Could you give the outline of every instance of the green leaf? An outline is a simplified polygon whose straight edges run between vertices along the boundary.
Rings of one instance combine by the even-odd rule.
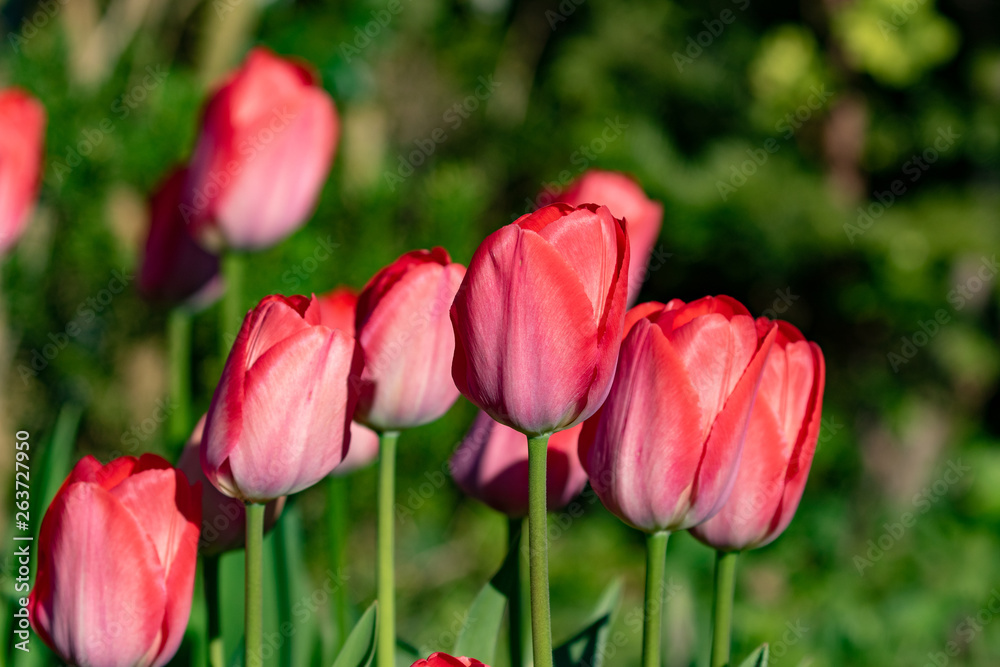
[[[375,654],[377,622],[377,601],[371,604],[354,627],[348,636],[341,651],[332,667],[367,667],[371,664]]]
[[[624,584],[620,577],[612,581],[603,593],[583,628],[554,650],[554,663],[556,667],[602,667],[606,651],[607,641],[613,619],[621,603]]]
[[[769,658],[769,647],[766,642],[759,647],[745,660],[741,663],[739,667],[767,667]]]
[[[422,657],[418,649],[397,637],[396,644],[396,654],[395,659],[396,667],[408,667],[418,660]]]
[[[487,664],[492,664],[495,660],[496,646],[511,589],[519,584],[516,573],[516,559],[520,557],[520,533],[516,533],[504,561],[496,575],[483,587],[474,600],[467,615],[466,621],[456,641],[453,651],[454,655],[474,657]]]

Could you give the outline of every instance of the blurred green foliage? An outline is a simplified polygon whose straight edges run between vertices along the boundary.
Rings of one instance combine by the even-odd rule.
[[[994,270],[1000,235],[1000,6],[969,0],[831,0],[827,2],[540,0],[406,0],[385,20],[386,2],[212,0],[184,3],[77,0],[69,4],[7,2],[0,81],[25,87],[48,109],[46,170],[37,219],[3,269],[4,434],[26,428],[41,445],[65,402],[84,407],[74,456],[130,453],[125,436],[150,418],[166,391],[165,310],[127,290],[112,300],[38,372],[31,361],[112,280],[112,271],[134,272],[145,232],[144,198],[169,167],[190,155],[211,62],[235,64],[252,43],[309,59],[338,103],[343,133],[334,168],[311,223],[281,245],[251,257],[249,297],[362,285],[380,267],[409,249],[441,245],[465,263],[483,236],[530,209],[543,188],[563,186],[589,166],[630,171],[665,208],[664,226],[644,300],[728,293],[758,312],[787,318],[823,347],[829,369],[821,442],[799,513],[785,535],[771,546],[740,558],[733,655],[740,658],[767,640],[775,665],[943,664],[996,665],[1000,633],[979,615],[1000,583],[1000,363],[998,294]],[[505,520],[456,492],[444,464],[475,413],[462,399],[442,421],[404,434],[400,446],[399,632],[423,651],[451,648],[453,625],[504,557]],[[609,664],[637,665],[640,640],[629,613],[641,607],[643,550],[641,537],[585,497],[586,515],[552,528],[551,579],[556,640],[574,631],[613,577],[625,574],[625,600],[616,627],[624,639]],[[712,554],[685,534],[672,537],[666,570],[677,586],[667,605],[665,643],[669,665],[706,664]],[[349,597],[363,610],[374,596],[374,470],[350,479]],[[206,409],[219,371],[216,306],[195,318],[195,399],[199,414]],[[296,499],[313,588],[325,577],[324,494],[318,487]],[[140,21],[115,54],[87,61],[93,17],[140,6]],[[139,448],[176,456],[162,428],[154,428]],[[332,258],[317,263],[314,253],[322,242],[337,244]],[[498,86],[484,103],[473,94],[491,76]],[[10,594],[13,563],[4,558],[4,588]],[[600,137],[609,124],[621,129],[611,141]],[[969,468],[950,483],[949,465]],[[438,127],[446,138],[423,150]],[[162,80],[144,87],[150,67]],[[947,323],[929,325],[943,308]],[[934,148],[942,132],[954,140]]]

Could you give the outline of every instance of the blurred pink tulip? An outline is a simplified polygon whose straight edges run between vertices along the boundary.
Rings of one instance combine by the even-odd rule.
[[[30,218],[40,185],[46,120],[44,108],[35,98],[20,89],[10,88],[0,92],[0,256],[5,255],[21,236]]]
[[[600,411],[585,424],[580,441],[580,456],[595,491],[607,508],[625,522],[647,533],[682,530],[698,524],[716,514],[730,494],[742,450],[749,416],[766,360],[776,335],[774,329],[758,333],[753,319],[743,305],[728,296],[702,298],[688,304],[676,299],[664,306],[645,304],[636,307],[645,317],[629,319],[633,326],[623,341],[617,373],[608,399]]]
[[[246,531],[245,506],[243,502],[221,493],[209,482],[202,469],[200,458],[200,451],[206,419],[206,415],[199,420],[178,461],[177,466],[192,482],[201,482],[201,531],[198,546],[201,553],[207,555],[217,555],[225,552],[244,548]],[[266,507],[264,529],[266,533],[272,528],[280,515],[286,500],[283,496],[268,503]]]
[[[443,415],[460,395],[451,377],[451,366],[455,351],[454,333],[449,318],[449,309],[465,273],[465,267],[452,261],[444,248],[438,248],[408,252],[377,273],[362,291],[357,306],[357,339],[364,350],[365,360],[356,420],[378,431],[395,431],[431,422]]]
[[[90,455],[79,461],[54,498],[43,519],[39,539],[37,576],[28,603],[31,625],[42,640],[65,662],[83,667],[158,667],[169,662],[178,650],[186,628],[192,602],[200,521],[199,487],[159,457],[147,453],[141,457],[120,457],[103,466]]]
[[[174,303],[187,301],[195,305],[206,306],[221,295],[222,283],[219,274],[219,257],[201,248],[192,238],[181,214],[180,199],[187,173],[184,168],[174,170],[160,185],[150,200],[150,226],[139,276],[139,289],[146,298]]]
[[[462,491],[500,512],[514,518],[526,516],[528,512],[528,441],[524,434],[496,422],[485,413],[480,411],[468,434],[451,458],[451,474]],[[580,464],[577,450],[580,431],[583,425],[579,425],[553,434],[548,441],[547,460],[547,507],[549,511],[557,511],[568,505],[584,488],[588,477]]]
[[[557,203],[524,216],[488,236],[476,251],[451,310],[456,337],[453,375],[459,390],[495,420],[528,435],[541,435],[574,426],[593,414],[606,398],[613,379],[622,337],[628,280],[629,246],[623,223],[613,217],[606,206],[587,205],[576,208]]]
[[[247,502],[262,503],[309,488],[342,462],[349,445],[351,416],[357,399],[355,390],[362,367],[362,354],[353,337],[341,330],[321,325],[318,300],[299,296],[286,297],[275,295],[266,297],[248,314],[228,358],[208,413],[201,455],[205,475],[224,494]]]
[[[565,191],[557,197],[557,201],[562,201],[574,206],[592,203],[607,206],[614,217],[624,220],[631,248],[631,255],[628,285],[628,304],[634,303],[645,279],[651,256],[662,225],[663,205],[648,198],[638,183],[628,176],[618,172],[591,169],[586,172]]]
[[[191,162],[185,189],[183,215],[202,244],[215,249],[224,246],[244,250],[266,248],[282,240],[303,225],[313,209],[332,162],[340,128],[333,100],[317,83],[315,75],[305,67],[260,47],[251,50],[242,67],[229,76],[206,104],[201,130]]]
[[[442,652],[438,652],[431,655],[426,659],[419,660],[413,663],[410,667],[490,667],[478,660],[465,657],[453,657]]]
[[[825,363],[820,347],[806,340],[797,328],[786,322],[778,321],[776,339],[767,361],[751,416],[741,461],[734,486],[727,502],[714,517],[692,529],[692,534],[706,544],[723,552],[758,548],[776,539],[791,522],[803,493],[818,439],[825,379]],[[763,317],[757,320],[758,333],[768,330],[774,323]]]

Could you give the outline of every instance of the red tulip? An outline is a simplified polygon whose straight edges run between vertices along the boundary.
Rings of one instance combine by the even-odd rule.
[[[15,87],[0,92],[0,255],[5,254],[19,239],[29,220],[40,185],[46,117],[44,107],[33,97]]]
[[[663,212],[663,204],[647,198],[639,184],[623,173],[593,169],[586,172],[563,193],[558,196],[558,200],[576,206],[588,203],[606,205],[614,216],[624,220],[628,234],[631,248],[631,257],[629,275],[628,304],[634,302],[646,277],[646,270],[661,228]]]
[[[575,208],[557,203],[524,216],[487,237],[476,252],[451,311],[457,342],[453,368],[455,382],[463,394],[497,421],[529,435],[546,434],[576,425],[594,413],[606,398],[614,375],[622,334],[628,287],[629,244],[622,221],[614,219],[606,206],[587,205]]]
[[[339,328],[353,336],[355,335],[356,306],[358,299],[356,291],[346,287],[339,287],[322,296],[318,297],[321,323],[331,328]],[[353,420],[350,427],[351,432],[350,447],[344,460],[332,471],[331,475],[341,476],[367,466],[377,460],[379,449],[379,438],[375,432]]]
[[[219,296],[222,287],[219,275],[219,258],[200,247],[192,238],[181,214],[180,199],[187,174],[186,169],[176,169],[165,179],[150,200],[150,226],[139,276],[139,288],[146,298],[171,302],[190,301],[205,306]]]
[[[354,339],[344,331],[321,325],[318,300],[300,296],[286,297],[274,295],[266,297],[245,318],[214,395],[207,419],[201,455],[205,475],[224,494],[248,502],[261,503],[302,490],[318,482],[342,461],[349,445],[349,426],[356,402],[356,387],[363,359]]]
[[[750,412],[767,357],[776,335],[775,330],[758,332],[748,310],[731,297],[705,297],[688,304],[676,299],[658,308],[645,304],[636,307],[647,315],[636,320],[625,338],[612,390],[600,412],[585,424],[580,440],[580,456],[594,489],[606,507],[625,522],[645,532],[674,531],[697,525],[717,512],[728,497],[736,473]]]
[[[224,244],[235,249],[259,249],[276,244],[303,224],[313,208],[332,162],[339,130],[335,106],[329,95],[319,86],[313,73],[304,66],[277,56],[264,48],[252,49],[242,67],[228,77],[206,106],[200,135],[190,166],[185,192],[185,217],[202,243],[214,247]]]
[[[490,667],[478,660],[465,657],[453,657],[442,652],[438,652],[431,655],[426,659],[419,660],[413,663],[410,667]]]
[[[448,311],[465,273],[465,267],[452,262],[445,249],[438,247],[430,251],[420,250],[407,253],[377,273],[362,291],[357,306],[357,339],[366,353],[356,420],[378,431],[393,431],[428,423],[437,419],[451,407],[459,393],[451,377],[451,365],[455,352],[455,341]]]
[[[199,420],[178,461],[177,468],[187,476],[190,481],[202,482],[201,507],[201,532],[198,546],[201,553],[207,555],[216,555],[229,551],[244,548],[246,531],[245,506],[242,502],[219,492],[207,479],[203,471],[200,460],[200,451],[207,414]],[[264,533],[272,528],[280,515],[285,503],[285,497],[282,496],[268,503],[265,513]]]
[[[54,498],[43,519],[38,544],[38,570],[28,606],[32,627],[45,643],[68,664],[92,667],[157,667],[170,661],[179,647],[188,622],[195,575],[200,518],[199,487],[159,457],[147,453],[141,457],[120,457],[103,466],[90,455],[79,461]]]
[[[731,495],[718,514],[693,529],[692,533],[701,541],[719,550],[728,551],[758,548],[771,542],[785,530],[795,513],[804,489],[818,439],[825,378],[825,362],[820,348],[814,343],[807,341],[798,329],[786,322],[778,321],[777,335],[766,365],[751,416],[742,458]],[[764,332],[774,324],[764,317],[757,319],[758,332]]]
[[[524,434],[496,422],[485,413],[480,412],[463,442],[453,455],[450,464],[452,475],[458,485],[466,494],[511,517],[522,517],[528,514],[528,441]],[[549,511],[557,511],[569,504],[584,488],[588,477],[579,462],[577,447],[582,423],[574,427],[553,434],[548,442],[547,457],[547,506]]]

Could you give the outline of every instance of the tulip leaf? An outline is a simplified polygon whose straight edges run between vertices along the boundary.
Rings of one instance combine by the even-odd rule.
[[[372,663],[375,653],[376,646],[377,616],[377,601],[371,604],[349,634],[337,658],[332,667],[368,667]]]
[[[739,667],[767,667],[769,659],[769,647],[767,643],[764,643],[748,656],[748,658],[741,663]]]
[[[517,579],[517,560],[520,556],[520,532],[514,535],[503,563],[498,571],[476,596],[469,610],[463,627],[456,641],[453,651],[454,655],[474,657],[487,664],[494,664],[496,647],[511,590],[520,583]]]
[[[396,644],[396,667],[409,667],[421,658],[420,651],[415,647],[397,637]]]
[[[602,667],[607,652],[606,647],[612,622],[621,602],[624,585],[621,577],[612,581],[604,591],[584,627],[554,650],[554,663],[556,667]]]

